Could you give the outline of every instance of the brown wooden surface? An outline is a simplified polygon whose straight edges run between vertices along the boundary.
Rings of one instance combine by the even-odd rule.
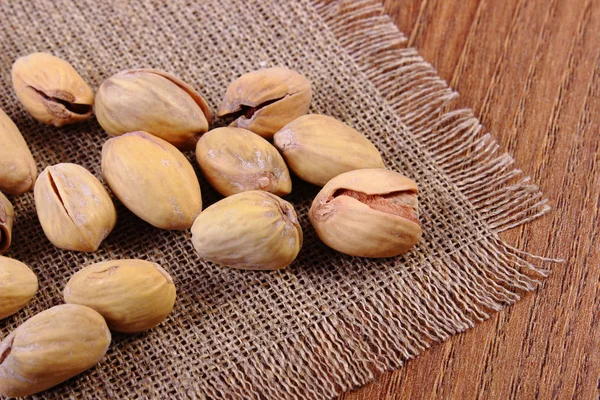
[[[473,109],[485,126],[515,158],[518,166],[540,186],[553,207],[552,214],[502,235],[509,242],[532,253],[565,258],[565,264],[545,265],[554,271],[537,292],[525,295],[521,301],[467,332],[433,347],[398,371],[382,375],[374,383],[340,397],[346,400],[403,399],[600,399],[600,143],[600,0],[386,0],[386,10],[419,51],[460,94],[459,104]]]

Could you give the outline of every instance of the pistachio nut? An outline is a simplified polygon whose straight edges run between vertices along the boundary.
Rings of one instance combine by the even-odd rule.
[[[92,309],[81,305],[65,304],[50,308],[30,318],[11,333],[0,343],[0,395],[11,397],[19,397],[31,395],[52,387],[90,368],[99,362],[105,356],[111,341],[111,334],[103,317]]]
[[[212,114],[206,100],[190,86],[175,76],[159,70],[149,69],[134,69],[120,72],[105,80],[97,91],[95,102],[96,118],[105,131],[111,135],[116,136],[135,131],[144,131],[161,138],[181,149],[188,150],[194,149],[197,141],[201,134],[207,131],[212,120]]]
[[[0,191],[14,195],[21,194],[28,191],[33,187],[37,174],[37,167],[28,146],[16,125],[1,108],[0,111]]]
[[[312,93],[310,81],[305,77],[297,72],[283,67],[260,69],[243,75],[230,84],[226,91],[225,97],[220,105],[217,113],[219,117],[225,116],[235,118],[231,126],[247,129],[266,138],[270,138],[287,123],[308,112],[310,105]]]
[[[422,233],[418,218],[417,186],[414,181],[398,173],[383,169],[362,169],[344,173],[330,180],[322,189],[314,200],[309,212],[309,218],[320,239],[328,246],[340,252],[354,256],[378,258],[395,256],[406,252],[418,242]]]
[[[127,208],[142,219],[158,228],[174,230],[188,230],[203,207],[199,182],[192,166],[186,157],[176,148],[164,140],[145,132],[139,131],[130,133],[110,139],[103,145],[101,166],[104,178],[114,193]]]
[[[0,254],[4,253],[10,246],[12,241],[12,229],[14,221],[14,209],[12,205],[8,199],[0,192]]]
[[[192,242],[199,255],[214,263],[239,269],[256,270],[274,270],[284,268],[295,260],[302,246],[303,235],[295,210],[291,204],[271,193],[256,190],[243,192],[227,197],[210,206],[198,216],[192,227]]]
[[[75,273],[68,282],[64,291],[64,298],[66,303],[83,305],[94,309],[104,317],[110,329],[120,332],[129,333],[140,332],[154,327],[164,320],[171,311],[174,305],[176,294],[176,290],[171,277],[164,269],[157,264],[148,261],[135,259],[123,259],[96,263],[88,266]]]
[[[76,164],[68,163],[61,163],[46,168],[37,179],[34,190],[34,194],[37,214],[44,232],[48,238],[55,246],[63,249],[88,252],[96,251],[102,242],[114,228],[117,219],[116,210],[108,192],[97,178],[84,168]]]
[[[202,136],[198,142],[196,149],[196,159],[203,173],[211,185],[220,193],[225,196],[249,190],[264,190],[280,196],[289,194],[291,190],[291,180],[287,166],[278,151],[265,139],[247,130],[240,128],[225,127],[212,130]]]
[[[364,136],[354,129],[340,121],[326,115],[309,114],[300,117],[289,123],[274,135],[274,144],[281,153],[290,169],[299,177],[308,182],[322,187],[333,177],[352,170],[370,168],[384,168],[383,160],[375,146]]]
[[[27,111],[38,121],[59,127],[90,118],[93,110],[94,96],[91,89],[69,62],[47,53],[34,53],[18,58],[12,66],[12,80],[14,89],[19,100]]]
[[[33,297],[37,291],[38,287],[38,281],[36,276],[28,266],[17,260],[8,257],[0,256],[0,320],[14,314],[24,307]],[[0,351],[0,361],[2,356]]]

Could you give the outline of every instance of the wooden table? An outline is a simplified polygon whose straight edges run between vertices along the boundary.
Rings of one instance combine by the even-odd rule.
[[[503,234],[508,242],[535,254],[565,258],[564,264],[544,264],[554,271],[537,292],[525,295],[522,300],[469,331],[433,347],[398,371],[383,375],[373,383],[341,397],[346,400],[402,398],[411,399],[600,399],[600,36],[600,0],[387,0],[386,10],[419,51],[460,94],[460,105],[472,108],[485,126],[515,158],[518,166],[540,186],[553,207],[552,213],[534,222]]]

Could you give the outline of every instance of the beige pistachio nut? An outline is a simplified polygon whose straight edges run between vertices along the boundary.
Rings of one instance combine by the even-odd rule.
[[[11,397],[20,397],[35,394],[59,384],[97,364],[105,356],[111,341],[111,334],[103,317],[92,309],[81,305],[65,304],[50,308],[30,318],[11,333],[0,343],[0,395]]]
[[[419,241],[422,233],[418,217],[417,185],[414,181],[398,173],[383,169],[363,169],[344,173],[332,179],[324,186],[314,200],[309,212],[309,218],[320,239],[328,246],[340,252],[354,256],[369,257],[391,257],[407,252]]]
[[[274,270],[284,268],[295,260],[302,246],[303,235],[295,210],[291,204],[275,195],[262,191],[246,191],[225,198],[209,207],[198,216],[192,227],[192,242],[200,256],[217,264],[240,269],[255,270]]]
[[[189,229],[202,208],[202,202],[199,182],[192,166],[186,157],[175,147],[164,140],[145,132],[140,131],[130,133],[110,139],[103,145],[101,166],[104,178],[114,193],[127,208],[142,219],[158,228],[174,230],[184,230]]]
[[[159,265],[148,261],[135,259],[124,259],[101,262],[87,266],[73,275],[69,281],[64,291],[64,298],[66,303],[83,305],[98,311],[105,319],[110,329],[121,332],[130,333],[140,332],[154,327],[164,320],[173,308],[176,296],[176,290],[170,275]]]
[[[12,66],[12,80],[14,89],[19,100],[27,111],[36,119],[41,122],[59,127],[90,118],[93,110],[94,96],[91,89],[69,62],[47,53],[32,53],[32,54],[18,58]]]
[[[364,136],[354,129],[340,121],[326,115],[309,114],[300,117],[289,123],[274,135],[274,144],[281,153],[290,169],[300,178],[315,185],[322,186],[336,176],[352,170],[370,168],[383,168],[384,166],[381,156],[375,146]]]
[[[219,107],[218,112],[219,117],[225,116],[235,118],[231,126],[245,128],[266,138],[270,138],[287,123],[308,112],[310,105],[312,93],[310,81],[305,77],[297,72],[284,67],[272,67],[258,70],[244,74],[229,85],[226,91],[225,97]]]
[[[0,320],[14,314],[24,307],[33,297],[37,291],[38,287],[38,281],[36,276],[28,266],[17,260],[8,257],[0,256]],[[1,351],[0,352],[0,359],[2,358]]]
[[[63,249],[88,252],[96,251],[102,242],[114,228],[117,217],[115,207],[109,194],[99,180],[82,166],[70,163],[61,163],[46,168],[37,179],[34,190],[35,203],[38,217],[45,234],[54,245]]]
[[[10,246],[12,241],[12,229],[14,221],[14,209],[12,205],[8,199],[0,192],[0,254],[4,253]]]
[[[30,190],[34,185],[37,175],[37,169],[35,161],[28,146],[16,125],[1,108],[0,110],[0,191],[14,195],[21,194]]]
[[[149,69],[134,69],[120,72],[105,80],[97,91],[95,102],[96,118],[105,131],[111,135],[116,136],[135,131],[144,131],[161,138],[181,149],[190,150],[194,148],[200,135],[207,131],[212,120],[212,114],[206,100],[190,86],[175,76],[159,70]]]
[[[266,140],[250,131],[241,128],[225,127],[212,130],[202,136],[198,142],[196,149],[196,159],[204,175],[212,186],[220,193],[225,196],[249,190],[264,190],[282,196],[291,193],[291,180],[287,166],[278,151]]]

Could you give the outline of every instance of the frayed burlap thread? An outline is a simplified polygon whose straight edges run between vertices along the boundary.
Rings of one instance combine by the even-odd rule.
[[[85,265],[110,258],[142,258],[158,262],[172,274],[179,291],[175,309],[165,322],[149,332],[132,336],[116,334],[106,358],[95,368],[40,395],[40,398],[164,398],[325,399],[369,382],[377,373],[398,368],[433,344],[471,327],[495,311],[518,300],[520,292],[534,290],[547,271],[534,266],[530,255],[506,244],[497,234],[545,214],[549,209],[540,190],[517,170],[510,155],[498,153],[498,145],[469,110],[454,109],[451,101],[457,96],[407,42],[376,1],[241,0],[101,2],[89,0],[11,0],[0,3],[0,106],[13,118],[31,147],[39,169],[60,162],[78,162],[100,178],[100,151],[107,136],[94,120],[60,129],[44,126],[31,119],[16,100],[10,84],[10,66],[16,57],[35,51],[47,51],[70,61],[95,90],[105,78],[122,69],[152,67],[172,72],[199,90],[215,110],[229,82],[242,73],[264,66],[284,65],[304,73],[313,83],[314,99],[311,111],[335,116],[358,129],[373,141],[382,154],[387,167],[407,175],[419,182],[423,239],[411,253],[393,259],[371,260],[339,255],[319,242],[305,215],[319,188],[295,180],[293,192],[287,199],[296,205],[305,235],[304,247],[295,264],[280,272],[239,271],[210,264],[193,253],[189,232],[160,231],[142,222],[117,202],[120,221],[97,253],[87,254],[58,250],[47,241],[36,217],[32,193],[12,198],[17,214],[13,246],[8,254],[32,266],[40,280],[40,290],[33,302],[17,315],[0,323],[2,337],[35,313],[62,302],[61,292],[70,275]],[[200,176],[205,207],[220,198]]]

